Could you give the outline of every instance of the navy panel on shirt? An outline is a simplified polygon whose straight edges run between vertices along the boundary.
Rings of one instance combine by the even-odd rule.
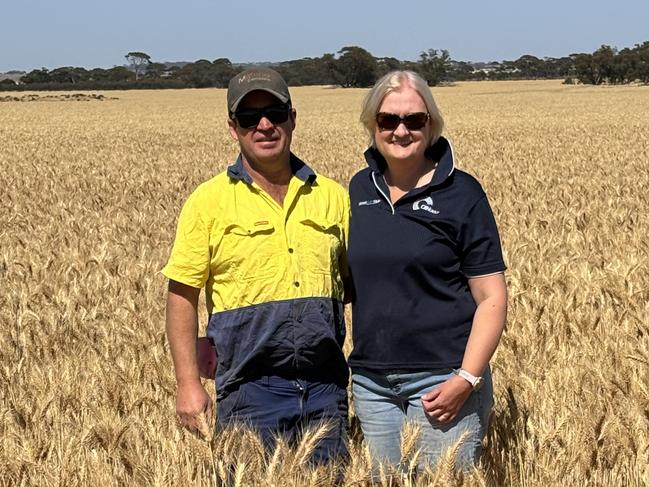
[[[405,195],[392,207],[386,196],[389,192],[379,170],[381,162],[379,153],[371,150],[366,154],[371,167],[356,174],[350,184],[351,216],[348,255],[354,287],[353,316],[353,350],[348,362],[352,368],[419,370],[423,369],[442,370],[460,367],[476,307],[468,285],[468,278],[505,270],[496,225],[485,195],[479,183],[467,173],[453,169],[452,153],[445,139],[440,139],[443,151],[432,182]]]

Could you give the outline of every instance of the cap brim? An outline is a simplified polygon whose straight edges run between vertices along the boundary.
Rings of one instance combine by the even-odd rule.
[[[283,95],[272,89],[258,87],[254,87],[241,95],[233,102],[229,112],[234,112],[237,110],[238,106],[243,99],[249,94],[254,91],[264,91],[271,94],[278,99],[283,103],[289,103],[290,98]]]

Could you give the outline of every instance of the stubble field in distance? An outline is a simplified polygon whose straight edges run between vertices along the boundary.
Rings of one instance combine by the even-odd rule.
[[[0,449],[0,485],[207,485],[228,476],[234,485],[331,485],[337,476],[334,468],[311,468],[306,460],[318,432],[311,433],[297,449],[281,448],[268,458],[254,436],[238,431],[206,441],[178,429],[174,413],[175,382],[164,330],[165,280],[158,272],[168,258],[180,206],[194,187],[232,163],[238,150],[226,131],[225,90],[107,92],[105,101],[41,101],[0,103]],[[562,85],[560,81],[464,83],[432,89],[447,123],[445,134],[453,144],[458,166],[481,180],[495,213],[503,243],[510,296],[508,327],[492,363],[496,404],[482,467],[466,474],[453,473],[450,455],[436,470],[423,472],[418,478],[395,477],[392,485],[588,485],[637,486],[649,484],[649,227],[649,87],[591,87]],[[307,87],[291,89],[298,114],[293,151],[322,173],[345,185],[364,162],[361,154],[367,144],[358,119],[363,91]],[[351,463],[344,469],[343,485],[369,485],[368,459],[355,438]],[[406,461],[417,454],[405,447]],[[201,329],[207,318],[201,309]]]

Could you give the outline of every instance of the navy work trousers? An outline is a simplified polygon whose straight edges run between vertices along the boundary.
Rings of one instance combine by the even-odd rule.
[[[315,449],[312,460],[316,463],[323,463],[336,459],[345,461],[348,455],[347,442],[348,408],[347,392],[345,388],[333,383],[314,382],[301,379],[291,379],[275,376],[265,376],[244,384],[217,403],[217,423],[220,428],[232,422],[240,422],[250,426],[259,433],[266,446],[271,452],[274,447],[276,435],[282,435],[293,444],[300,439],[300,434],[310,427],[316,427],[324,422],[330,423],[331,428],[329,433]]]

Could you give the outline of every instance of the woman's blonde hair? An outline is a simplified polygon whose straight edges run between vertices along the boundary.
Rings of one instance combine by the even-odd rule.
[[[429,145],[433,145],[440,137],[443,129],[444,123],[442,116],[436,104],[429,87],[424,79],[416,73],[412,71],[402,70],[396,70],[388,73],[378,80],[364,98],[360,119],[369,137],[369,143],[371,147],[375,147],[376,115],[383,100],[386,95],[394,91],[398,91],[405,83],[409,84],[422,98],[426,106],[430,117],[430,121],[432,129],[432,135]]]

